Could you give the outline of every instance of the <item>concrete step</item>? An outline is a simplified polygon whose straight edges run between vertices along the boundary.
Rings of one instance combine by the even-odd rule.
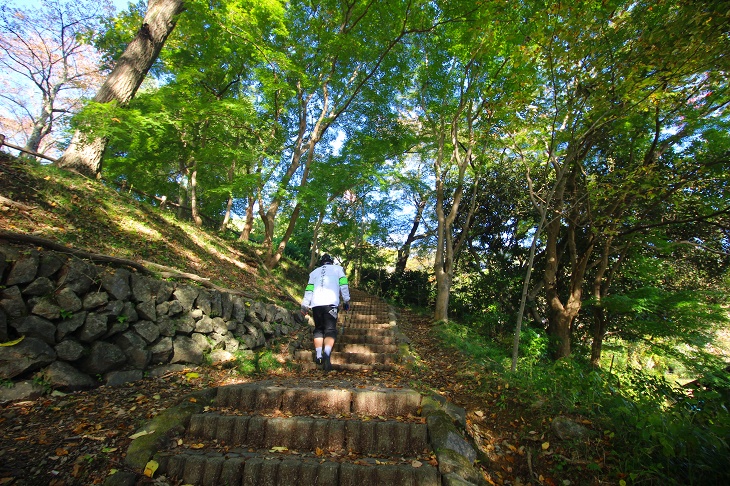
[[[346,451],[350,453],[369,455],[394,455],[416,457],[420,454],[428,454],[430,449],[426,424],[418,422],[403,422],[392,420],[353,420],[304,417],[300,416],[294,417],[237,416],[208,413],[192,415],[186,437],[191,440],[217,440],[220,445],[232,445],[249,449],[270,449],[274,447],[285,447],[291,450],[313,452],[318,449],[331,452]]]
[[[421,403],[421,395],[413,390],[377,388],[371,389],[295,388],[286,388],[277,386],[253,384],[223,386],[217,389],[216,406],[233,408],[245,412],[253,412],[261,414],[277,412],[294,415],[311,415],[350,414],[373,417],[378,416],[389,418],[409,416],[418,416]]]
[[[204,454],[186,453],[167,457],[162,456],[158,457],[161,471],[188,484],[207,486],[237,485],[246,486],[352,486],[375,485],[420,486],[441,486],[441,478],[436,468],[427,464],[416,468],[409,465],[364,465],[311,458],[297,458],[290,456],[285,458],[255,457],[245,454]]]

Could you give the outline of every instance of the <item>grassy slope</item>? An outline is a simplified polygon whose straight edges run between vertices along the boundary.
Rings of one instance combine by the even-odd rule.
[[[224,235],[215,231],[198,228],[190,222],[177,219],[172,212],[162,211],[146,202],[140,202],[129,194],[116,191],[100,182],[21,159],[16,159],[4,153],[0,155],[0,196],[31,207],[23,210],[0,202],[0,229],[16,233],[31,234],[82,250],[133,260],[141,263],[152,262],[206,278],[218,286],[243,291],[262,301],[275,302],[294,309],[307,274],[304,270],[285,260],[273,273],[266,269],[255,246],[237,241],[230,233]]]

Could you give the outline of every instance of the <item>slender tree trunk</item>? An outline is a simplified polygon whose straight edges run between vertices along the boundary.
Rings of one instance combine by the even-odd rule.
[[[447,223],[447,219],[444,211],[445,191],[441,170],[444,156],[444,136],[439,137],[439,146],[435,162],[436,186],[437,243],[436,251],[434,261],[434,274],[436,281],[436,294],[434,314],[434,319],[436,322],[443,321],[448,321],[448,307],[450,294],[451,280],[450,272],[452,260],[449,259],[449,253],[447,233],[450,229]]]
[[[254,212],[255,198],[252,196],[248,196],[247,199],[248,204],[246,210],[246,216],[244,226],[238,241],[249,241],[251,233],[253,228],[254,216]]]
[[[547,210],[543,208],[541,212],[541,218],[531,244],[525,278],[523,284],[523,288],[516,323],[513,345],[511,371],[515,373],[518,358],[520,337],[523,317],[529,291],[531,279],[532,269],[534,262],[537,244],[538,239],[541,233],[546,217]]]
[[[259,214],[264,227],[264,236],[263,245],[267,259],[270,258],[273,253],[273,242],[275,227],[275,222],[276,210],[270,205],[268,210],[264,210],[261,205],[262,200],[259,200]]]
[[[190,180],[190,192],[191,198],[190,202],[191,206],[191,216],[194,223],[198,227],[202,226],[202,218],[200,217],[198,205],[197,182],[197,161],[194,161],[193,166],[191,173]]]
[[[426,203],[426,199],[421,199],[416,206],[416,212],[411,229],[404,243],[398,251],[398,258],[395,267],[395,274],[403,273],[406,268],[410,253],[411,246],[417,238],[416,235],[421,222]]]
[[[278,264],[283,256],[287,244],[292,235],[301,210],[301,204],[297,203],[293,210],[284,234],[275,252],[272,253],[267,261],[267,267],[271,269],[275,268]],[[304,158],[302,177],[298,189],[301,192],[305,187],[308,181],[308,175],[314,156],[314,148],[318,140],[319,128],[314,130],[313,138],[309,143],[309,147]]]
[[[591,348],[591,356],[590,361],[592,366],[596,367],[600,367],[600,361],[602,353],[602,345],[607,329],[607,322],[605,316],[605,312],[603,308],[597,305],[593,307],[592,339]]]
[[[178,202],[177,217],[180,219],[185,219],[188,217],[183,208],[188,206],[188,195],[189,183],[184,185],[184,181],[189,180],[189,170],[183,159],[179,159],[179,174],[180,174],[178,186]]]
[[[229,194],[229,195],[223,220],[220,227],[220,231],[225,231],[228,226],[229,223],[231,218],[231,211],[233,203],[233,199],[232,195]]]
[[[167,38],[175,26],[176,16],[184,10],[183,0],[149,0],[142,26],[126,49],[94,98],[97,103],[117,102],[121,105],[126,105],[134,96],[151,66],[157,58]],[[76,130],[70,144],[58,162],[59,167],[77,171],[90,177],[100,177],[102,157],[108,140],[103,137],[93,137]]]
[[[556,190],[562,191],[563,186],[562,182],[567,169],[563,167],[556,172],[556,183],[550,190],[547,197],[542,201],[535,192],[534,183],[531,175],[529,166],[526,166],[526,180],[528,184],[529,194],[531,201],[533,205],[540,215],[540,220],[532,241],[530,249],[526,272],[517,319],[513,344],[511,371],[515,373],[518,358],[520,337],[523,317],[526,304],[529,297],[529,288],[538,240],[544,228]]]
[[[321,228],[322,223],[326,213],[323,209],[319,214],[317,221],[313,229],[313,234],[311,247],[310,252],[310,261],[308,267],[309,272],[314,269],[316,265],[319,252],[319,246],[318,242],[319,236],[319,232]]]
[[[267,267],[270,269],[274,269],[278,264],[283,256],[287,244],[293,233],[293,231],[301,210],[300,204],[297,204],[294,209],[286,230],[276,250],[267,261]]]
[[[52,112],[53,100],[46,98],[43,102],[43,104],[40,115],[35,121],[33,125],[33,129],[25,145],[25,149],[34,152],[39,152],[40,144],[42,140],[52,129]]]
[[[230,191],[226,207],[225,215],[221,224],[220,230],[225,231],[230,221],[231,215],[231,211],[233,203],[233,195]],[[228,179],[229,185],[233,183],[236,163],[232,162],[228,172]]]

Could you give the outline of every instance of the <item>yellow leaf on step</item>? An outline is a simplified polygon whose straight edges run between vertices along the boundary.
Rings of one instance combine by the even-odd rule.
[[[549,442],[546,442],[542,443],[542,450],[546,450],[549,449],[550,445],[550,443]]]
[[[129,437],[129,438],[134,440],[135,439],[142,436],[154,433],[154,430],[150,431],[143,430],[130,436]]]
[[[159,465],[156,461],[152,460],[151,460],[145,465],[144,475],[148,477],[152,478],[157,469],[158,469]]]

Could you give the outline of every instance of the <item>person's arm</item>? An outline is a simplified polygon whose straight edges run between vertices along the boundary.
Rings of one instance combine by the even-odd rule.
[[[304,296],[301,305],[301,312],[306,315],[310,312],[311,308],[311,304],[314,288],[314,283],[311,274],[309,280],[305,289]]]
[[[349,285],[348,280],[345,274],[343,269],[340,267],[339,286],[343,301],[343,307],[345,311],[348,311],[350,306],[350,300]]]

